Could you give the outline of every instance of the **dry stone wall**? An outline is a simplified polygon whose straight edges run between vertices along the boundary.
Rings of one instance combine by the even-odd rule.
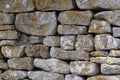
[[[120,80],[120,0],[0,0],[0,80]]]

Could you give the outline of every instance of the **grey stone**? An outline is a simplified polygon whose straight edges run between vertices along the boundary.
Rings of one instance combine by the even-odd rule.
[[[113,25],[120,26],[120,17],[118,16],[120,16],[119,12],[120,14],[120,10],[115,10],[113,11],[106,11],[100,12],[95,14],[95,18],[98,19],[103,19],[107,21],[111,24]],[[115,0],[114,2],[116,2]]]
[[[16,0],[18,1],[14,0],[1,0],[2,2],[2,11],[5,12],[24,12],[33,11],[35,8],[34,4],[34,0],[18,0],[20,1]]]
[[[120,80],[120,75],[98,75],[100,76],[96,76],[88,77],[87,80]]]
[[[93,40],[94,40],[92,35],[88,34],[86,35],[78,35],[76,39],[75,47],[77,50],[81,50],[92,51],[94,49],[94,45]]]
[[[50,51],[50,56],[54,58],[56,58],[64,60],[89,60],[89,56],[90,58],[89,53],[90,52],[83,51],[85,50],[75,51],[70,51],[62,50],[61,48],[53,47],[52,47]]]
[[[105,64],[101,64],[101,73],[104,74],[120,74],[120,65],[113,65]]]
[[[69,65],[65,62],[54,58],[46,59],[42,59],[36,58],[34,61],[34,66],[42,69],[48,71],[59,73],[69,73]]]
[[[65,80],[85,80],[83,77],[75,75],[69,74],[67,75],[65,75]]]
[[[8,46],[13,45],[17,42],[14,40],[0,40],[0,46],[5,46],[10,45]]]
[[[13,24],[14,23],[15,15],[13,14],[4,13],[0,12],[0,24]]]
[[[0,69],[8,69],[8,65],[7,64],[4,60],[0,59]]]
[[[96,50],[98,51],[94,51],[90,53],[92,55],[90,56],[97,57],[101,57],[99,56],[104,57],[105,57],[109,55],[108,51],[104,51]]]
[[[21,58],[16,58],[10,59],[7,61],[9,68],[14,69],[19,69],[28,70],[32,70],[33,68],[33,58],[28,57],[25,57]]]
[[[95,49],[98,50],[105,50],[118,49],[120,48],[120,39],[116,38],[115,38],[109,34],[99,34],[101,35],[96,35],[94,39]]]
[[[58,25],[58,26],[57,30],[59,34],[83,34],[87,33],[87,29],[86,26],[82,26],[70,25]]]
[[[28,74],[28,78],[32,79],[33,80],[64,80],[64,76],[61,74],[54,73],[42,71],[29,71]]]
[[[58,21],[63,24],[70,24],[83,25],[89,25],[90,23],[91,18],[92,20],[93,14],[91,11],[63,11],[65,12],[61,12],[58,17]]]
[[[99,68],[97,64],[95,63],[94,63],[87,61],[72,61],[70,64],[70,71],[72,74],[81,75],[90,75],[88,76],[92,75],[96,75],[99,71]]]
[[[60,45],[62,49],[67,50],[73,50],[75,45],[75,36],[73,35],[69,35],[71,36],[61,36],[60,39]]]
[[[116,37],[120,37],[120,28],[118,27],[113,27],[113,36]]]
[[[1,50],[3,55],[5,56],[3,57],[11,58],[20,57],[24,55],[25,46],[24,45],[22,46],[2,46]]]
[[[8,69],[10,70],[6,70],[4,73],[0,74],[0,78],[3,78],[0,80],[19,80],[27,77],[27,72],[26,71],[16,70],[12,70]]]
[[[36,45],[27,45],[25,49],[25,52],[28,57],[36,57],[49,58],[49,48],[43,45],[39,44],[34,44]]]
[[[43,44],[46,46],[60,46],[60,43],[59,36],[46,36],[43,40]]]
[[[110,24],[106,21],[100,20],[92,20],[91,24],[90,22],[89,33],[108,33],[112,32]]]
[[[119,4],[120,0],[105,0],[107,1],[101,0],[76,0],[77,6],[78,8],[83,9],[96,9],[94,10],[98,9],[102,9],[115,10],[120,9],[120,5]]]
[[[120,58],[108,57],[91,57],[90,60],[92,62],[98,63],[102,64],[100,63],[105,64],[103,63],[110,64],[116,64],[120,65]]]
[[[114,57],[120,57],[120,50],[110,50],[109,56]]]
[[[56,25],[57,23],[56,16],[55,12],[44,12],[36,11],[38,12],[24,13],[20,13],[16,15],[15,26],[16,24],[16,29],[22,32],[27,34],[41,36],[54,35],[56,32]]]
[[[45,38],[41,37],[35,36],[30,36],[28,39],[29,43],[43,43],[43,39]]]
[[[57,10],[61,11],[62,10],[66,10],[73,9],[74,8],[73,1],[71,0],[35,0],[37,10],[49,11],[53,10]]]

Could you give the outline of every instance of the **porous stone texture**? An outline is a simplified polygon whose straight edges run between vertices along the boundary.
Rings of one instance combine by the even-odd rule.
[[[120,0],[0,0],[0,80],[120,80]]]

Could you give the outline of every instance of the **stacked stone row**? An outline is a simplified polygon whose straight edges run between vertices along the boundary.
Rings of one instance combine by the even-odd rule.
[[[120,40],[120,9],[120,0],[106,0],[0,0],[0,58],[0,79],[3,80],[120,80]]]

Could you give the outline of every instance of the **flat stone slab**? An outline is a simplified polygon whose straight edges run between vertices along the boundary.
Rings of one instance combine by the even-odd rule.
[[[120,50],[110,50],[109,56],[114,57],[120,57]]]
[[[26,13],[20,13],[16,15],[16,19],[15,22],[16,28],[17,30],[27,34],[40,36],[55,35],[56,31],[56,30],[57,23],[56,16],[55,12],[44,12],[36,11],[38,12]]]
[[[108,51],[104,51],[96,50],[98,51],[94,51],[90,53],[91,56],[96,57],[105,57],[109,56],[109,52]]]
[[[70,24],[83,25],[89,25],[90,23],[91,18],[92,20],[93,14],[91,11],[63,11],[65,12],[61,12],[58,17],[58,21],[63,24]]]
[[[102,9],[115,10],[120,9],[120,3],[119,5],[120,0],[105,0],[107,1],[101,0],[76,0],[77,7],[81,9],[88,9],[86,10],[91,9]]]
[[[74,8],[74,4],[73,4],[72,0],[35,0],[37,10],[47,11],[56,10],[62,11],[63,10],[69,10]]]
[[[67,74],[69,75],[65,75],[65,80],[85,80],[83,77],[71,74]]]
[[[14,25],[0,25],[0,31],[7,30],[14,30],[14,28],[15,30]]]

